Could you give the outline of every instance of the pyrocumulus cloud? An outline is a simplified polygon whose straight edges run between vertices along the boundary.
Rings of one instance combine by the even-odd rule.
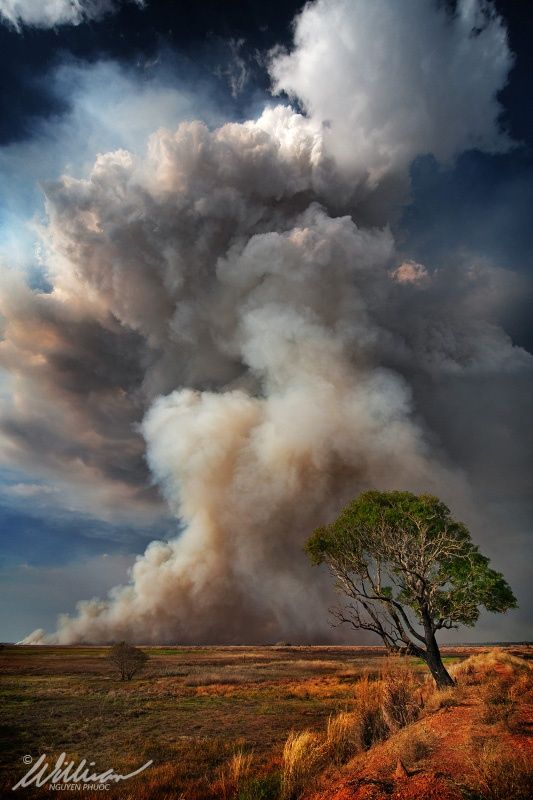
[[[299,98],[306,116],[283,104],[266,109],[259,119],[210,130],[198,121],[152,134],[144,158],[123,150],[100,155],[86,179],[66,176],[46,187],[48,221],[42,233],[52,293],[35,293],[14,279],[4,281],[2,364],[10,371],[13,389],[0,423],[7,456],[27,469],[33,461],[103,509],[127,503],[149,516],[159,505],[155,485],[182,526],[175,540],[152,543],[133,566],[130,584],[114,589],[107,599],[80,603],[76,616],[62,616],[55,634],[33,633],[26,642],[135,641],[234,642],[327,637],[328,585],[306,564],[301,545],[312,529],[335,514],[343,503],[367,486],[434,491],[467,515],[474,513],[468,478],[446,455],[446,446],[426,420],[424,402],[441,381],[499,380],[501,375],[531,376],[533,358],[512,343],[478,298],[485,279],[473,270],[443,272],[399,257],[388,223],[408,197],[408,169],[416,155],[430,153],[445,161],[472,145],[496,151],[509,145],[499,128],[496,96],[512,63],[502,23],[486,2],[460,2],[454,17],[429,2],[321,0],[306,7],[296,22],[294,50],[271,55],[274,88]]]

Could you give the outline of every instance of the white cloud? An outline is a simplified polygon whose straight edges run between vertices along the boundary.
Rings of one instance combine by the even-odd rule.
[[[373,187],[387,176],[405,173],[415,156],[430,153],[445,162],[467,148],[476,147],[491,151],[502,150],[509,144],[498,126],[499,107],[496,96],[506,81],[512,60],[503,23],[487,0],[459,0],[457,10],[453,16],[436,0],[318,0],[306,5],[296,21],[294,47],[290,53],[275,52],[270,68],[275,90],[298,98],[314,121],[323,126],[326,146],[341,165],[363,184]]]
[[[50,28],[62,25],[78,25],[87,20],[98,19],[107,14],[115,12],[120,4],[121,0],[0,0],[0,17],[19,30],[23,26],[42,28]],[[144,0],[134,0],[140,6],[144,5]]]

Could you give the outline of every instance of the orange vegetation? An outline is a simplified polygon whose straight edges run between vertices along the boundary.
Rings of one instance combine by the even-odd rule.
[[[326,770],[318,788],[303,794],[307,800],[460,800],[466,796],[490,800],[525,800],[533,795],[533,685],[531,671],[524,660],[516,659],[501,651],[471,657],[454,671],[458,681],[455,701],[448,702],[441,696],[442,707],[424,714],[422,718],[352,759],[337,776]],[[431,694],[426,705],[431,709]]]

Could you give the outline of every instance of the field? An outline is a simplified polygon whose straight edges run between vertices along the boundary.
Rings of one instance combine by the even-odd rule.
[[[94,761],[99,772],[112,768],[123,775],[151,759],[154,763],[142,775],[113,787],[105,794],[123,798],[194,800],[235,797],[244,800],[274,800],[284,793],[286,797],[358,797],[364,780],[376,790],[368,798],[391,796],[390,773],[403,753],[402,764],[412,761],[420,773],[434,775],[430,763],[424,771],[403,740],[408,729],[390,731],[383,741],[343,751],[342,757],[324,757],[326,736],[330,720],[347,723],[361,707],[361,686],[375,694],[376,687],[386,686],[383,677],[398,672],[397,658],[392,664],[381,648],[315,647],[178,647],[144,648],[151,658],[142,673],[129,682],[119,682],[106,658],[107,648],[87,647],[4,647],[0,653],[2,692],[1,753],[4,790],[8,790],[28,771],[22,757],[46,754],[51,765],[62,751],[71,759]],[[411,724],[414,740],[425,739],[418,749],[426,761],[438,740],[445,749],[447,732],[464,739],[470,749],[465,757],[488,742],[509,740],[511,746],[530,757],[530,688],[529,648],[513,648],[514,654],[526,659],[514,662],[512,656],[502,650],[497,657],[472,648],[444,649],[447,666],[460,671],[460,663],[476,652],[474,666],[463,671],[469,678],[462,688],[459,676],[455,699],[439,697],[425,678],[425,666],[409,658],[407,668],[411,689],[421,710]],[[307,752],[319,748],[321,755],[307,770],[309,779],[287,789],[285,744],[291,732],[309,731]],[[495,713],[493,720],[481,716],[489,685],[515,695],[515,709],[503,694],[493,706],[507,709],[507,716]],[[20,788],[24,796],[39,797],[50,789]],[[84,799],[98,794],[84,791]]]

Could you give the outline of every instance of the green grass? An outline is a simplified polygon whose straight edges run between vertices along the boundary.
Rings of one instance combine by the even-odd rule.
[[[450,665],[459,661],[463,659],[457,656],[442,656],[442,660],[445,665]],[[425,662],[421,659],[417,659],[413,658],[412,663],[414,665],[421,666],[425,666]]]

